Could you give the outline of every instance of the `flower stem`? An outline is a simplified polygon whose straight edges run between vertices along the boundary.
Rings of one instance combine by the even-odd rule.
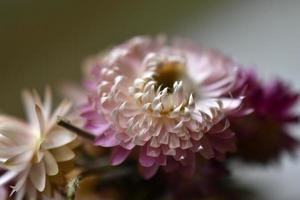
[[[94,141],[95,140],[95,136],[88,132],[80,128],[75,126],[68,121],[62,118],[58,118],[57,124],[62,127],[70,131],[75,133],[80,136],[86,139]]]

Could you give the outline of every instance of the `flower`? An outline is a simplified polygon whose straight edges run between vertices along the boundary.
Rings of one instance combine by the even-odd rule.
[[[106,147],[113,147],[112,154],[112,164],[117,165],[123,162],[130,153],[136,148],[139,152],[139,160],[144,176],[148,178],[155,174],[159,166],[167,166],[174,161],[178,162],[182,165],[189,165],[194,162],[194,154],[198,152],[206,159],[217,158],[223,158],[225,153],[229,151],[234,151],[234,134],[228,128],[228,122],[226,116],[237,109],[242,101],[241,96],[232,97],[228,96],[237,82],[238,69],[239,65],[232,60],[215,51],[199,48],[186,41],[177,40],[170,44],[166,44],[164,38],[136,37],[88,61],[87,66],[90,71],[85,85],[90,92],[89,101],[82,109],[82,115],[86,121],[85,128],[97,137],[95,145]]]
[[[164,179],[161,178],[157,180],[160,181],[164,180],[167,183],[163,183],[168,187],[167,191],[170,191],[170,195],[172,196],[172,199],[204,199],[207,197],[213,197],[219,193],[220,182],[229,177],[229,172],[224,163],[218,162],[212,160],[201,163],[193,176],[189,178],[185,176],[181,172],[181,170],[175,173],[168,173],[164,174]]]
[[[61,171],[60,167],[57,163],[71,160],[75,156],[72,150],[72,142],[76,139],[76,135],[61,128],[56,125],[57,116],[64,116],[70,111],[71,105],[68,101],[63,101],[57,109],[51,115],[52,99],[50,90],[47,87],[45,94],[45,98],[43,103],[36,92],[24,91],[23,96],[24,104],[29,122],[27,123],[16,118],[4,115],[0,115],[0,166],[8,171],[0,177],[0,185],[4,185],[13,180],[15,184],[12,188],[12,193],[16,192],[15,199],[22,199],[26,196],[27,199],[40,199],[40,193],[52,193],[52,180],[50,177],[58,176]]]
[[[238,149],[237,153],[238,157],[248,162],[265,163],[278,160],[279,156],[282,152],[287,152],[292,153],[299,144],[299,143],[289,132],[287,126],[299,122],[299,116],[291,112],[298,100],[299,94],[292,91],[286,83],[281,80],[274,80],[267,84],[263,84],[257,77],[256,73],[250,70],[243,72],[243,79],[246,86],[244,103],[247,107],[252,109],[252,113],[242,118],[230,116],[231,128],[236,133]]]

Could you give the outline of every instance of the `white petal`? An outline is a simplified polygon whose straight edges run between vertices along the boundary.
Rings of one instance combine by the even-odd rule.
[[[74,158],[75,156],[74,152],[68,147],[66,146],[62,147],[56,149],[52,149],[51,151],[53,155],[57,161],[57,162],[61,162],[68,161]]]
[[[41,162],[41,161],[44,157],[44,152],[42,151],[38,151],[35,156],[35,160],[33,160],[37,163]]]
[[[69,143],[76,139],[76,135],[72,133],[62,129],[59,130],[50,132],[46,139],[42,145],[43,148],[47,149],[51,149],[60,147]]]
[[[30,123],[31,126],[35,129],[39,128],[38,127],[38,120],[35,111],[35,105],[36,103],[34,98],[31,92],[27,90],[24,90],[22,93],[22,97],[25,110],[27,118]]]
[[[169,147],[173,149],[180,147],[180,140],[179,139],[174,133],[170,133]]]
[[[26,192],[26,196],[28,200],[37,200],[37,190],[31,185],[33,184],[27,184]]]
[[[70,101],[66,100],[64,100],[57,108],[54,112],[51,118],[49,123],[49,127],[55,126],[54,125],[56,122],[58,117],[63,117],[70,111],[72,104]]]
[[[54,157],[49,151],[45,151],[45,156],[44,158],[46,170],[47,175],[52,176],[57,175],[59,171],[58,167],[57,162]]]
[[[28,151],[28,146],[26,145],[16,145],[11,147],[9,146],[2,146],[0,143],[0,159],[8,159],[18,154],[22,154],[21,153],[26,151],[27,149]]]
[[[46,183],[46,174],[45,167],[43,162],[39,162],[41,163],[34,164],[31,169],[30,172],[30,179],[33,185],[37,190],[41,192],[44,191]]]
[[[26,166],[30,161],[32,159],[33,153],[30,149],[29,151],[24,152],[13,157],[12,157],[5,162],[4,165],[5,167],[10,168],[16,168],[21,169],[25,167],[26,167]]]
[[[18,175],[18,171],[12,170],[11,171],[7,171],[7,172],[0,176],[0,186],[2,186],[9,182],[10,181]]]
[[[35,103],[36,104],[40,106],[42,106],[42,103],[41,98],[38,93],[36,89],[34,89],[33,88],[32,93]]]
[[[11,120],[7,120],[0,123],[0,134],[8,138],[12,141],[18,144],[27,144],[32,138],[32,134],[30,131],[30,127],[26,124],[18,120],[11,118]]]
[[[40,135],[43,135],[45,132],[45,118],[44,113],[42,109],[39,105],[35,105],[35,109],[37,117],[39,124],[40,131]]]
[[[222,103],[224,111],[225,110],[232,110],[236,109],[241,105],[242,101],[242,99],[225,98],[224,98],[221,98],[219,99]]]
[[[45,90],[45,97],[43,107],[44,107],[45,117],[48,120],[49,119],[52,106],[52,95],[50,87],[47,86]]]
[[[29,172],[31,168],[32,167],[28,165],[24,171],[19,175],[17,181],[16,180],[16,185],[12,187],[12,193],[11,191],[12,195],[14,192],[22,193],[22,191],[19,191],[25,188],[25,186],[28,176]]]
[[[16,194],[16,196],[15,200],[23,200],[25,195],[26,189],[24,185],[23,187],[19,189],[19,190]]]

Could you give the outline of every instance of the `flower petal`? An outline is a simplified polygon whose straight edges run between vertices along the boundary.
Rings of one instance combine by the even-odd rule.
[[[15,193],[13,192],[19,192],[16,194],[22,193],[19,191],[23,189],[27,186],[25,186],[28,176],[29,172],[30,172],[31,166],[27,166],[25,170],[19,174],[16,185],[12,187],[12,191],[11,194]]]
[[[75,140],[77,136],[74,134],[68,131],[62,129],[58,129],[60,130],[53,131],[48,134],[48,136],[42,145],[43,148],[46,149],[51,149],[60,147],[70,143]]]
[[[52,93],[50,87],[47,86],[45,90],[45,95],[44,95],[45,97],[43,105],[44,110],[45,114],[45,118],[48,120],[49,119],[52,106]]]
[[[37,193],[36,189],[31,185],[33,184],[27,184],[26,191],[26,196],[28,200],[36,200],[37,198]]]
[[[0,176],[0,186],[2,186],[9,182],[10,181],[18,175],[18,171],[12,170],[10,171],[8,171],[4,173],[4,174]]]
[[[110,147],[115,146],[120,144],[120,142],[116,137],[116,132],[112,129],[108,129],[107,131],[103,133],[104,134],[98,137],[97,138],[94,144],[95,145],[105,147]]]
[[[18,154],[22,154],[21,153],[26,151],[28,148],[29,147],[25,145],[11,146],[6,146],[2,147],[0,144],[0,162],[2,158],[3,159],[8,159]]]
[[[140,151],[139,158],[139,162],[142,166],[146,167],[150,167],[154,165],[155,161],[155,158],[153,157],[148,156],[147,153],[146,147],[142,147]]]
[[[152,178],[156,173],[158,171],[159,167],[158,165],[153,165],[150,167],[145,167],[140,165],[139,167],[139,171],[140,173],[144,178],[144,179],[148,180]]]
[[[57,162],[53,155],[48,151],[45,151],[45,156],[44,158],[46,170],[47,175],[52,176],[57,175],[59,171]]]
[[[51,152],[55,158],[57,162],[63,162],[68,161],[74,158],[75,156],[74,152],[68,147],[66,146],[64,146],[59,148],[53,149],[51,149]]]
[[[46,184],[46,173],[45,166],[43,162],[39,162],[41,163],[34,164],[31,169],[30,172],[29,176],[32,183],[35,188],[40,192],[44,191]]]
[[[29,163],[29,162],[32,158],[33,154],[34,153],[30,150],[27,151],[20,154],[15,155],[17,156],[12,157],[5,162],[4,165],[5,167],[10,168],[16,168],[21,169],[27,166],[24,166],[24,163]]]
[[[32,93],[28,90],[24,90],[22,93],[22,97],[23,103],[25,110],[26,115],[29,122],[31,126],[35,129],[39,128],[38,127],[38,120],[35,111],[35,107],[36,103]]]
[[[127,158],[131,151],[118,146],[116,147],[114,147],[112,151],[111,158],[111,162],[113,166],[119,165],[120,164]]]
[[[43,135],[45,132],[45,118],[44,113],[42,109],[39,105],[35,105],[35,109],[37,117],[39,124],[40,131],[40,135]]]
[[[70,110],[72,106],[72,103],[70,101],[66,100],[62,101],[61,103],[54,112],[49,122],[49,127],[55,126],[54,125],[56,122],[58,117],[64,117]]]
[[[2,135],[8,138],[12,141],[18,144],[27,144],[29,140],[30,142],[32,139],[33,134],[30,131],[30,127],[26,124],[22,122],[12,118],[7,118],[6,120],[0,123],[0,135]]]
[[[20,191],[19,189],[18,192],[16,194],[15,200],[23,200],[26,192],[26,189],[24,185],[21,189],[20,187]]]

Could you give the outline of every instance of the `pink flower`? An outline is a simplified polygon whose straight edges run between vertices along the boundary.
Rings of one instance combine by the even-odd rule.
[[[144,176],[148,178],[155,174],[160,165],[169,168],[174,162],[183,165],[191,165],[194,161],[196,152],[207,159],[216,158],[223,158],[225,153],[235,149],[234,140],[234,135],[228,128],[226,117],[229,113],[234,112],[241,104],[241,95],[233,97],[229,95],[232,89],[236,86],[238,75],[238,64],[219,53],[214,51],[197,47],[186,41],[177,40],[168,45],[163,38],[136,37],[90,60],[86,66],[91,70],[85,85],[90,92],[89,101],[82,109],[82,115],[86,121],[86,129],[93,133],[96,137],[95,145],[106,147],[113,147],[112,154],[112,164],[117,165],[123,162],[135,148],[139,153],[139,162]]]
[[[252,109],[252,113],[249,115],[242,118],[236,117],[230,117],[231,128],[236,134],[238,141],[238,156],[244,160],[251,162],[267,163],[270,161],[277,160],[280,154],[284,151],[292,153],[299,144],[297,140],[289,134],[287,127],[288,125],[298,123],[299,121],[299,116],[291,112],[298,100],[299,94],[291,91],[287,84],[280,80],[276,80],[264,85],[257,77],[254,71],[243,71],[243,76],[244,84],[248,88],[245,91],[245,98],[244,103],[246,107]],[[240,90],[241,88],[236,89]]]
[[[206,199],[212,198],[222,193],[221,192],[221,186],[220,182],[229,176],[229,172],[225,165],[222,163],[214,161],[209,161],[200,164],[202,165],[198,167],[194,174],[192,178],[188,178],[182,174],[182,169],[178,170],[178,172],[165,174],[163,177],[155,178],[160,182],[165,181],[164,186],[168,187],[168,191],[170,191],[170,195],[174,200],[185,199]]]

